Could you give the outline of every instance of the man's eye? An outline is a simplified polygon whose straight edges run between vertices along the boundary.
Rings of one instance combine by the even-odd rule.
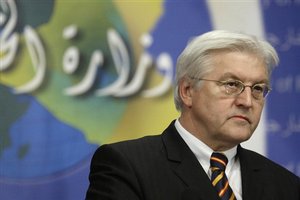
[[[240,83],[237,81],[228,81],[225,83],[227,87],[232,88],[239,88],[241,83]]]
[[[261,92],[260,93],[264,91],[265,87],[261,85],[254,85],[253,87],[253,91],[257,92]]]

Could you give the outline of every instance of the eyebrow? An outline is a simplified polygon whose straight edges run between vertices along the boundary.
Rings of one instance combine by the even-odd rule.
[[[227,72],[223,74],[220,78],[222,80],[228,79],[230,78],[235,80],[239,80],[239,81],[243,82],[238,76],[230,72]],[[258,84],[263,83],[269,85],[269,80],[267,79],[263,79],[259,81],[256,81],[252,84]]]

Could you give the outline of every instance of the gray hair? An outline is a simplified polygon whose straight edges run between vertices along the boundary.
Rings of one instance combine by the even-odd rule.
[[[181,80],[187,77],[197,77],[201,78],[206,74],[213,69],[213,65],[212,65],[214,54],[221,51],[234,52],[241,52],[250,53],[255,55],[264,61],[268,74],[269,78],[274,67],[278,65],[279,59],[275,49],[267,42],[256,37],[249,35],[241,33],[221,30],[215,30],[196,37],[191,40],[183,51],[180,55],[177,60],[176,70],[175,85],[174,98],[176,109],[179,111],[181,111],[183,103],[179,94],[179,85]]]

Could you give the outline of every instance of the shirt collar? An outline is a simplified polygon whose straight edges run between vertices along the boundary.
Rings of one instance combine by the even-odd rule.
[[[209,174],[210,163],[210,159],[211,155],[214,151],[208,146],[203,142],[185,129],[180,123],[178,119],[175,122],[175,127],[180,135],[191,150],[193,152],[197,159],[200,163],[207,174]],[[230,171],[235,161],[235,156],[237,152],[237,146],[234,147],[226,151],[219,153],[224,153],[227,157],[228,159],[228,163],[226,169],[226,171]]]

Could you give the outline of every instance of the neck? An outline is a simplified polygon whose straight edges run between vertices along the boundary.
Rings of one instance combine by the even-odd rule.
[[[197,122],[196,122],[191,118],[190,118],[185,115],[181,115],[179,119],[179,121],[182,127],[188,131],[191,134],[204,143],[214,151],[221,152],[226,151],[236,146],[236,144],[229,143],[222,139],[216,138],[218,137],[213,138],[209,133],[207,133],[198,126],[197,127]]]

